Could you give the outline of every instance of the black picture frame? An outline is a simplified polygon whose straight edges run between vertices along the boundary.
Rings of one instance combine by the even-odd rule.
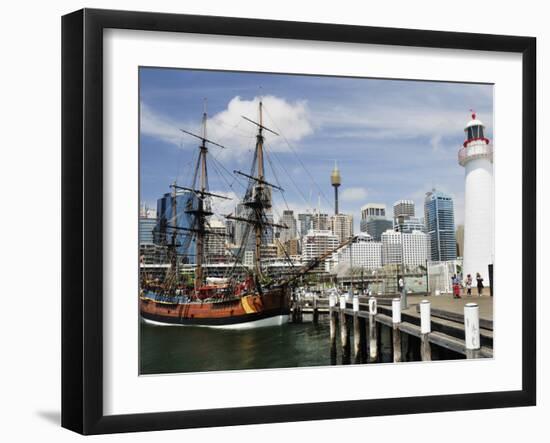
[[[62,17],[62,426],[83,434],[95,434],[326,419],[526,406],[536,405],[536,38],[525,37],[371,27],[173,14],[83,9]],[[102,275],[103,255],[102,219],[103,171],[103,112],[103,30],[108,28],[307,40],[361,43],[432,48],[446,48],[517,53],[522,54],[522,126],[523,130],[522,149],[522,267],[522,389],[516,391],[294,404],[106,416],[103,411]]]

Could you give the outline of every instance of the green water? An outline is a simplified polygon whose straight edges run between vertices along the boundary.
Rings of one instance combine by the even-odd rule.
[[[141,321],[140,328],[140,374],[153,374],[256,369],[323,366],[343,363],[338,332],[337,336],[337,354],[331,357],[329,345],[329,325],[328,316],[321,315],[318,324],[313,324],[310,316],[304,314],[304,323],[289,323],[284,325],[245,330],[227,330],[192,326],[154,325]],[[379,326],[379,362],[392,362],[392,347],[391,328]],[[420,359],[420,343],[418,338],[402,336],[403,358],[407,361],[416,361]],[[432,346],[432,360],[456,359],[465,357],[442,348]]]
[[[140,352],[141,359],[140,366],[142,374],[253,369],[296,367],[330,365],[329,334],[328,316],[322,316],[317,326],[310,322],[245,330],[228,330],[190,326],[158,326],[141,321]]]

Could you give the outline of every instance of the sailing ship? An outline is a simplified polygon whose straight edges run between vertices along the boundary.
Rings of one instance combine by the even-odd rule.
[[[340,248],[349,243],[351,239],[302,266],[289,275],[276,279],[266,274],[262,266],[262,234],[266,227],[284,229],[288,226],[274,223],[267,215],[272,205],[272,189],[283,191],[281,187],[267,181],[264,164],[264,131],[279,134],[263,125],[263,104],[259,101],[259,122],[243,116],[245,120],[257,127],[255,150],[250,174],[235,170],[234,173],[247,179],[248,183],[242,203],[246,210],[243,214],[230,214],[223,216],[227,219],[246,224],[246,233],[234,258],[233,271],[240,265],[246,272],[231,272],[226,279],[205,279],[204,272],[205,240],[210,236],[225,235],[211,229],[209,219],[213,215],[211,199],[228,199],[228,197],[210,192],[208,186],[208,169],[207,158],[209,144],[225,150],[224,146],[207,138],[207,114],[205,109],[202,118],[202,131],[200,135],[181,129],[185,133],[200,140],[198,160],[195,165],[192,187],[179,186],[175,182],[171,186],[171,220],[163,226],[165,244],[170,265],[162,282],[148,279],[146,273],[142,273],[139,300],[141,317],[146,321],[163,324],[192,325],[231,328],[244,328],[279,325],[288,322],[293,287],[299,278],[316,267],[320,262]],[[179,268],[178,246],[189,245],[192,237],[196,246],[194,278],[192,289],[182,283]],[[193,219],[190,227],[177,226],[176,217],[178,212],[176,195],[183,191],[192,193],[194,197],[183,211]],[[254,262],[252,268],[241,264],[249,234],[254,238]],[[186,238],[186,243],[180,243],[182,238]]]

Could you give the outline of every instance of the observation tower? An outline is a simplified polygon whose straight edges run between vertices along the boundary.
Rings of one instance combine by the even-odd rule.
[[[339,215],[338,196],[338,188],[341,184],[341,176],[336,161],[334,167],[334,168],[331,174],[331,184],[334,188],[335,202],[335,215]]]

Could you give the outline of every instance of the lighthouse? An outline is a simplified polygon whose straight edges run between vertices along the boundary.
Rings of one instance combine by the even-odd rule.
[[[458,153],[458,163],[465,168],[465,202],[464,235],[463,272],[464,279],[469,273],[472,277],[474,286],[476,283],[476,272],[482,276],[484,286],[489,286],[489,276],[488,265],[493,263],[494,252],[493,185],[493,147],[485,134],[485,126],[477,117],[474,112],[465,128],[466,139]]]

